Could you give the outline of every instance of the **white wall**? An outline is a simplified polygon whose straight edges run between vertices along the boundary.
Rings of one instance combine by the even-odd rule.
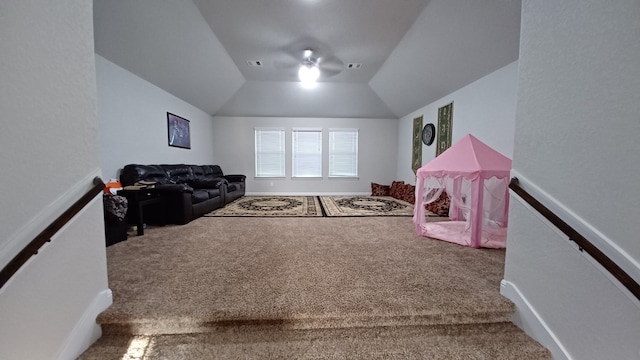
[[[20,250],[90,188],[93,177],[100,176],[98,126],[96,109],[95,61],[93,51],[93,18],[91,2],[30,0],[6,0],[0,6],[0,106],[3,117],[0,134],[2,149],[0,153],[0,202],[3,206],[0,218],[0,266],[4,267]],[[0,291],[0,359],[37,359],[74,358],[100,334],[94,319],[111,301],[107,280],[102,198],[98,196],[30,260]]]
[[[100,56],[96,55],[100,141],[102,151],[101,162],[105,179],[118,178],[120,169],[129,163],[150,164],[171,164],[175,163],[198,164],[215,164],[212,140],[213,122],[211,116],[122,68]],[[183,117],[190,121],[191,149],[186,149],[168,146],[167,122],[167,112]]]
[[[516,61],[452,93],[401,118],[399,123],[398,140],[397,178],[415,185],[415,175],[411,167],[413,123],[413,119],[423,115],[423,126],[432,122],[437,128],[437,120],[438,108],[443,106],[453,101],[452,144],[470,133],[480,140],[509,158],[513,157],[513,140],[515,124],[518,62]],[[436,148],[435,143],[430,146],[422,145],[422,163],[426,164],[435,157]]]
[[[397,119],[322,118],[220,117],[216,116],[214,120],[213,144],[215,153],[223,155],[217,157],[218,163],[226,174],[245,174],[247,178],[246,193],[251,194],[273,193],[278,194],[370,194],[372,181],[389,185],[395,178],[395,163],[397,148]],[[255,127],[280,127],[286,129],[287,158],[285,179],[255,179],[254,131]],[[322,128],[324,145],[323,154],[323,179],[291,179],[291,128]],[[359,179],[328,179],[328,128],[359,128]]]
[[[513,173],[520,178],[523,186],[596,245],[640,283],[640,221],[640,192],[636,186],[640,175],[640,120],[640,66],[640,6],[636,0],[624,0],[612,2],[587,2],[576,0],[553,2],[525,0],[522,7],[522,26],[519,67],[519,83]],[[553,335],[545,340],[561,355],[577,359],[636,359],[640,357],[640,302],[623,290],[588,257],[551,228],[530,209],[514,198],[512,202],[505,274],[506,290],[515,301],[529,305],[519,315],[528,327],[541,329]]]

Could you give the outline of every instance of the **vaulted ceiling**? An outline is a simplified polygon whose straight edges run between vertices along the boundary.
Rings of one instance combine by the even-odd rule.
[[[247,116],[399,118],[456,90],[518,59],[520,19],[520,1],[502,0],[165,0],[94,0],[95,52],[100,55],[155,85],[212,115]],[[317,87],[311,89],[302,88],[297,78],[297,69],[307,48],[312,49],[322,71]]]

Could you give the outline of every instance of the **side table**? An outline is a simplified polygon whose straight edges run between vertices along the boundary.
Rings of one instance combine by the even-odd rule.
[[[164,213],[164,201],[159,192],[152,188],[140,188],[142,189],[131,190],[125,189],[118,191],[118,195],[126,197],[128,202],[128,209],[125,219],[128,224],[135,224],[137,227],[137,235],[144,235],[144,210],[143,212],[144,206],[155,205],[159,208],[160,218],[160,224],[164,225],[166,220]]]

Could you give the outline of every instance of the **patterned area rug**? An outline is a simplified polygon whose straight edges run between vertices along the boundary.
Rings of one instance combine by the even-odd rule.
[[[362,216],[413,216],[413,205],[409,203],[399,200],[389,196],[321,196],[320,200],[327,216],[331,217]]]
[[[214,211],[204,216],[213,217],[310,217],[319,217],[323,216],[320,204],[316,196],[245,196],[236,200],[222,208]]]

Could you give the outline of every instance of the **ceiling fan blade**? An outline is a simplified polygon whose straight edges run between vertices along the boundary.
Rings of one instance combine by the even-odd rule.
[[[344,64],[341,60],[334,56],[328,56],[326,57],[322,57],[318,59],[318,65],[320,69],[324,76],[329,77],[334,76],[340,73],[344,70]]]

